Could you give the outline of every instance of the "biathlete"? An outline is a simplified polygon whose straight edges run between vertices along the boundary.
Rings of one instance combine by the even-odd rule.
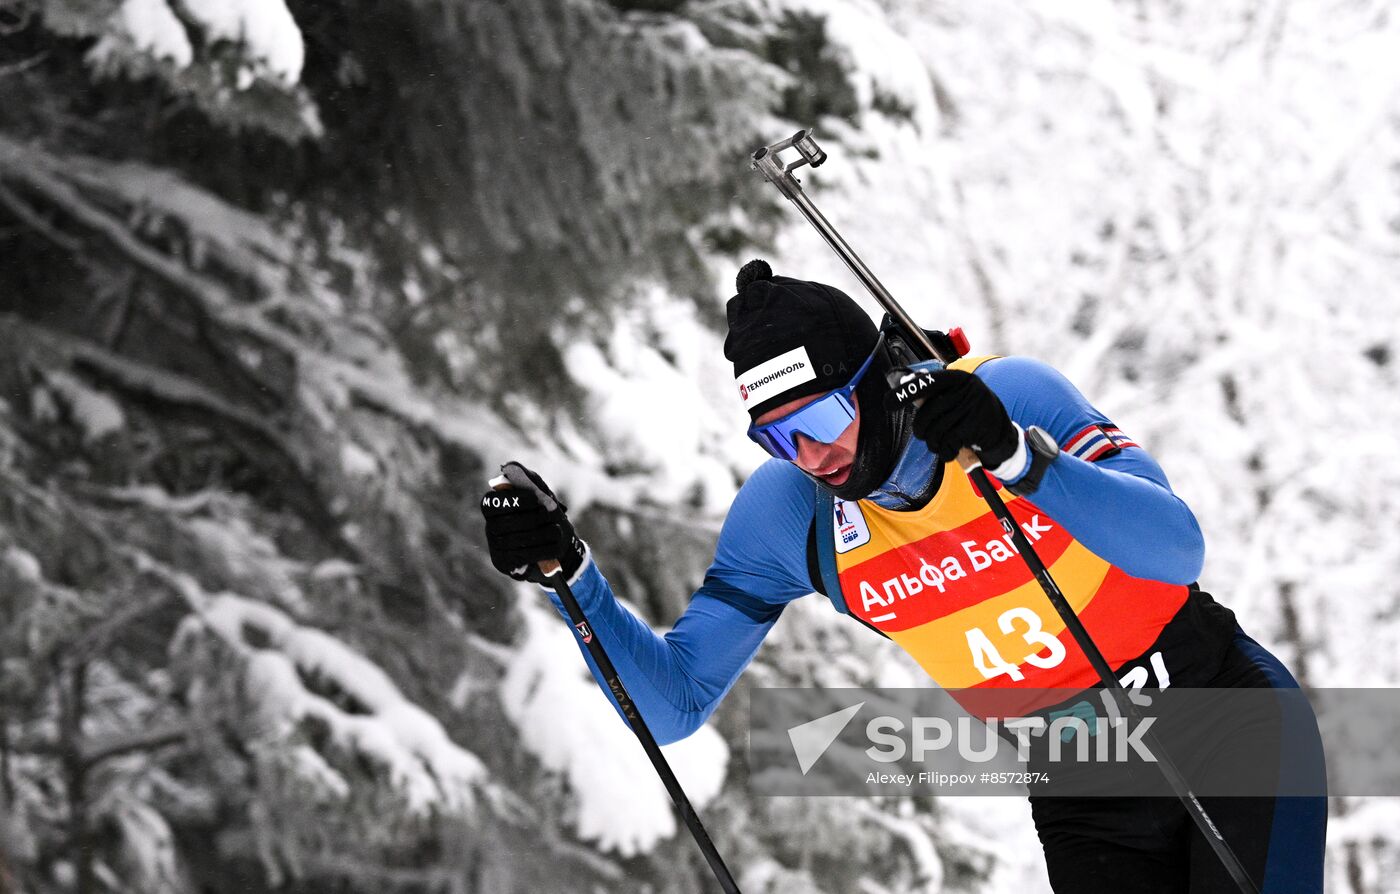
[[[684,613],[663,637],[621,605],[560,504],[548,512],[528,489],[519,501],[482,500],[491,559],[497,569],[523,581],[532,562],[555,559],[658,742],[676,741],[697,730],[728,692],[788,603],[815,592],[905,649],[939,685],[951,689],[1092,690],[1100,681],[954,457],[964,446],[974,449],[1118,678],[1158,686],[1209,688],[1297,688],[1287,668],[1239,628],[1233,613],[1195,585],[1205,554],[1199,525],[1155,461],[1051,367],[1025,357],[963,358],[947,366],[925,362],[920,403],[892,401],[886,373],[906,364],[895,334],[879,326],[849,297],[831,286],[774,275],[766,262],[746,264],[727,307],[728,333],[724,348],[750,421],[749,436],[773,456],[740,489],[723,524],[713,563]],[[1160,797],[1045,797],[1031,795],[1032,812],[1056,892],[1208,892],[1237,890],[1178,801]],[[1205,808],[1257,883],[1267,892],[1321,892],[1327,802],[1319,797],[1201,798]],[[1310,714],[1298,736],[1316,736]],[[542,493],[549,489],[539,475],[527,473]]]

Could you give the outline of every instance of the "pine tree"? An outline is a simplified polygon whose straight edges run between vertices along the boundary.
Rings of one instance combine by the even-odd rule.
[[[135,890],[576,890],[582,879],[621,879],[618,861],[571,840],[569,802],[551,775],[529,771],[498,701],[452,695],[473,676],[490,692],[519,628],[515,592],[487,566],[470,506],[490,461],[524,441],[509,395],[568,396],[553,336],[566,325],[600,331],[638,282],[663,282],[713,315],[701,256],[764,237],[766,200],[736,217],[731,196],[752,186],[742,161],[783,71],[765,57],[772,28],[743,4],[629,11],[600,3],[290,4],[287,10],[306,51],[298,78],[275,42],[231,31],[202,4],[101,0],[9,3],[0,60],[0,237],[8,263],[0,264],[0,634],[5,830],[0,840],[26,890],[58,881],[85,894],[123,884]],[[683,891],[703,883],[687,841],[672,839],[628,871]],[[622,497],[599,508],[621,524],[638,507]],[[559,452],[558,473],[600,474]]]

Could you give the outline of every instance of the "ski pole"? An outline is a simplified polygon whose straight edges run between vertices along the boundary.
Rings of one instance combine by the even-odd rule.
[[[803,130],[784,140],[754,151],[751,165],[793,203],[903,331],[904,335],[925,354],[925,359],[938,359],[948,364],[959,356],[948,344],[938,345],[903,309],[886,288],[808,198],[791,171],[803,165],[820,166],[827,157],[812,138],[812,129]],[[987,503],[1093,668],[1122,714],[1141,726],[1141,714],[1011,513],[993,487],[979,458],[970,448],[963,448],[956,459]],[[1239,859],[1196,797],[1185,777],[1166,754],[1149,725],[1142,738],[1174,792],[1236,885],[1246,894],[1258,894],[1258,889]],[[779,157],[779,153],[792,147],[801,157],[785,165]]]
[[[607,686],[662,781],[677,811],[690,831],[725,894],[740,894],[740,890],[640,713],[592,628],[566,580],[560,563],[555,560],[537,562],[530,575],[531,581],[551,587],[564,604],[571,623],[603,676]],[[494,490],[507,490],[515,486],[534,489],[529,479],[522,475],[516,481],[504,474],[491,479],[489,486]],[[535,490],[546,510],[554,509],[554,502],[549,494]]]

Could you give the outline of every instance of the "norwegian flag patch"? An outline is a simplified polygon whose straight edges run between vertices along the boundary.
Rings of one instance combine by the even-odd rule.
[[[1116,427],[1093,424],[1086,427],[1068,439],[1063,448],[1064,453],[1092,462],[1115,454],[1124,448],[1139,446]]]

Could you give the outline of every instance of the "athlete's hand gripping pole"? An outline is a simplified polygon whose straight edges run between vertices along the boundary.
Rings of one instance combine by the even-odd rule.
[[[947,364],[957,359],[959,353],[943,338],[940,345],[918,326],[806,195],[792,171],[807,163],[816,168],[827,159],[808,129],[753,152],[751,166],[782,192],[800,211],[897,324],[911,346],[926,359],[937,359]],[[965,446],[957,453],[957,459],[1009,536],[1056,611],[1099,676],[1123,716],[1141,724],[1141,715],[1021,528],[992,485],[976,453]],[[1168,757],[1149,727],[1142,739],[1156,759],[1163,774],[1212,849],[1242,892],[1258,894],[1258,889],[1241,862],[1215,826],[1175,764]],[[801,157],[785,165],[778,154],[791,148]],[[891,386],[898,386],[900,371],[891,373]]]
[[[559,561],[554,558],[536,562],[524,572],[524,578],[549,587],[558,595],[568,614],[570,621],[602,675],[610,691],[661,779],[677,811],[692,834],[725,894],[738,894],[740,890],[685,793],[597,637],[572,591]],[[544,483],[518,463],[512,462],[501,466],[502,474],[488,482],[493,491],[498,493],[514,490],[526,491],[549,514],[562,509],[562,505]]]

